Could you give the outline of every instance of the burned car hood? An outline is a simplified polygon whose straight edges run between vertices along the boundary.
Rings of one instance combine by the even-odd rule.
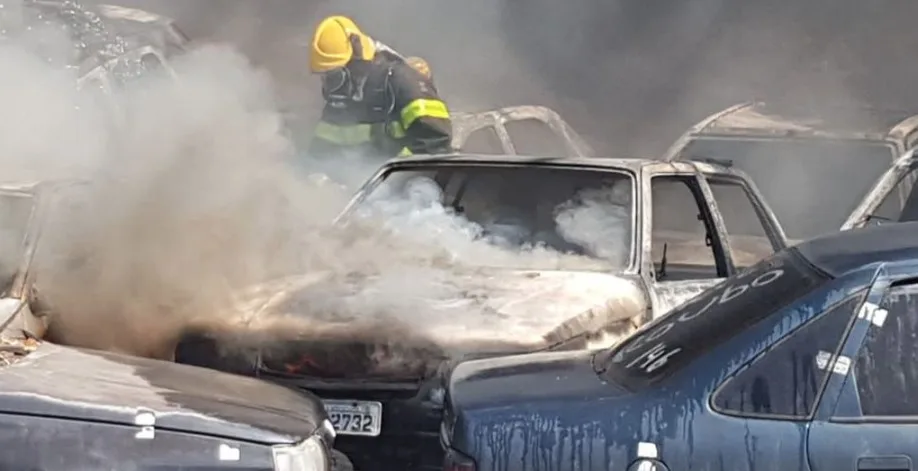
[[[445,364],[468,359],[531,352],[547,349],[584,349],[588,342],[581,333],[601,331],[604,326],[645,314],[648,302],[636,278],[593,272],[516,270],[487,268],[451,273],[435,291],[436,296],[418,297],[416,284],[430,281],[413,278],[409,285],[399,280],[366,277],[354,279],[320,273],[285,278],[253,287],[237,299],[234,320],[203,323],[185,345],[210,343],[257,352],[256,369],[264,375],[352,381],[416,382],[436,374]],[[182,354],[180,361],[201,365],[207,364],[193,353]],[[226,366],[226,354],[217,362]]]
[[[391,311],[382,313],[396,321],[411,321],[412,331],[442,344],[483,341],[500,341],[510,339],[522,344],[543,344],[546,340],[546,335],[564,325],[574,334],[579,329],[588,329],[609,321],[622,320],[646,312],[647,300],[636,278],[597,272],[551,271],[495,269],[488,268],[466,272],[450,278],[449,294],[413,300],[411,304],[393,305]],[[308,311],[309,321],[341,323],[356,323],[369,320],[379,312],[351,312],[349,316],[339,316],[333,307],[314,309],[318,298],[347,297],[347,292],[339,292],[342,281],[320,273],[286,278],[253,287],[238,304],[240,316],[248,322],[278,315],[298,316]],[[376,282],[371,276],[358,282],[368,286]]]
[[[139,413],[151,413],[155,418],[154,428],[224,437],[269,444],[294,442],[315,434],[326,416],[318,399],[311,395],[257,380],[201,368],[96,351],[70,348],[44,343],[21,360],[0,369],[0,412],[49,416],[78,420],[97,421],[135,426]]]

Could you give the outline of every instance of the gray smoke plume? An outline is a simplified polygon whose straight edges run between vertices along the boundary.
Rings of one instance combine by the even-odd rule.
[[[326,225],[349,196],[347,190],[298,178],[310,161],[292,169],[293,150],[280,130],[279,106],[317,110],[317,82],[306,74],[306,42],[317,19],[327,13],[352,14],[370,33],[408,55],[423,55],[431,62],[440,87],[454,109],[481,109],[507,104],[535,103],[556,107],[602,149],[619,154],[636,149],[665,147],[678,131],[703,115],[751,95],[809,96],[817,90],[825,100],[857,98],[866,86],[846,74],[844,55],[832,46],[844,31],[839,27],[813,31],[809,26],[833,9],[784,4],[767,10],[763,1],[730,6],[714,0],[698,2],[518,2],[460,2],[430,1],[306,3],[275,0],[174,2],[133,0],[119,3],[144,7],[178,18],[192,37],[233,40],[248,58],[224,47],[204,47],[176,64],[181,80],[173,82],[154,77],[135,82],[115,98],[126,114],[126,123],[111,123],[109,110],[95,95],[73,91],[73,73],[30,55],[35,43],[61,44],[62,56],[74,46],[41,34],[4,46],[3,131],[7,152],[2,164],[10,179],[80,174],[97,181],[46,241],[39,282],[50,299],[73,313],[55,320],[58,338],[77,344],[164,357],[163,347],[188,318],[223,315],[234,301],[233,292],[249,284],[285,274],[327,271],[346,281],[353,272],[384,273],[368,285],[338,284],[353,295],[311,299],[341,315],[388,305],[379,293],[391,293],[390,307],[406,316],[433,299],[446,302],[461,289],[450,286],[457,245],[418,250],[418,236],[390,235],[396,217],[382,230],[376,222],[343,233]],[[844,11],[883,23],[883,14],[848,5]],[[340,172],[360,181],[369,169],[357,164]],[[399,279],[431,281],[424,296]],[[582,229],[597,221],[569,214],[561,217]],[[442,221],[443,233],[468,232],[469,228]],[[614,225],[589,229],[619,237]],[[249,60],[272,71],[273,79],[249,64]],[[571,238],[584,231],[570,228]]]
[[[1,163],[6,181],[80,178],[90,183],[65,192],[52,215],[38,255],[36,284],[54,312],[50,336],[56,342],[168,359],[177,337],[189,323],[231,321],[239,314],[240,294],[254,284],[306,274],[322,276],[321,288],[305,292],[298,307],[282,313],[296,316],[300,328],[314,336],[327,331],[317,323],[327,321],[373,324],[388,320],[426,335],[438,322],[459,320],[467,331],[508,334],[494,326],[506,320],[466,301],[492,294],[493,282],[486,276],[467,276],[481,265],[545,269],[602,269],[604,262],[554,252],[542,247],[515,249],[480,240],[482,229],[450,214],[436,203],[437,195],[421,181],[405,195],[377,199],[350,225],[335,228],[329,224],[350,196],[351,188],[326,181],[308,166],[292,165],[296,152],[286,137],[270,77],[228,46],[202,46],[174,62],[176,79],[152,72],[127,81],[110,96],[75,88],[75,70],[45,61],[47,47],[38,52],[25,40],[13,36],[0,49],[0,64],[6,72],[0,96],[6,105],[0,112],[6,153]],[[558,208],[559,222],[583,240],[576,204]],[[351,176],[369,170],[358,161],[335,169]],[[72,46],[64,37],[41,37],[64,50]]]
[[[315,101],[316,82],[306,74],[305,40],[322,14],[349,13],[372,34],[408,54],[424,55],[431,63],[438,80],[456,110],[532,103],[555,107],[604,154],[645,156],[659,153],[689,125],[710,113],[749,98],[812,103],[817,109],[830,110],[838,104],[918,106],[918,94],[911,80],[918,72],[910,56],[918,38],[908,20],[918,13],[918,4],[885,0],[875,2],[819,0],[804,3],[791,0],[751,0],[739,3],[720,0],[682,1],[580,0],[557,2],[546,0],[476,0],[460,3],[438,0],[302,2],[287,0],[120,0],[124,3],[175,16],[191,36],[233,41],[254,60],[270,69],[278,80],[282,92],[291,105]]]

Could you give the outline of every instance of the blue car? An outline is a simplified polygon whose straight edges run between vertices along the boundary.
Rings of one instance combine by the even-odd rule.
[[[903,223],[848,231],[812,240],[779,252],[660,317],[609,350],[531,354],[472,361],[456,366],[449,378],[441,440],[446,452],[445,471],[589,470],[602,471],[728,470],[733,471],[906,471],[918,466],[918,223]]]

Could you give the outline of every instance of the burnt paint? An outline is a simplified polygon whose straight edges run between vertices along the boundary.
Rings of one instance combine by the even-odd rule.
[[[150,410],[156,415],[156,428],[226,437],[267,444],[292,443],[313,435],[326,416],[319,399],[307,392],[297,392],[278,385],[201,368],[102,352],[69,348],[46,343],[20,361],[0,369],[0,413],[57,417],[67,420],[77,420],[132,425],[139,410]]]
[[[869,271],[858,271],[829,284],[713,349],[657,385],[634,393],[626,393],[610,379],[595,373],[590,356],[567,353],[533,355],[517,360],[497,359],[468,362],[457,367],[450,379],[447,399],[445,444],[475,459],[479,471],[554,470],[595,470],[624,469],[635,459],[638,442],[656,443],[662,459],[673,470],[785,471],[810,469],[805,445],[809,423],[730,416],[713,411],[709,401],[716,388],[762,352],[831,305],[862,288],[870,281]]]

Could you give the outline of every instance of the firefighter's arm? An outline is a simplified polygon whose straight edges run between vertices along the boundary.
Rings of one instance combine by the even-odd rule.
[[[428,80],[415,70],[406,65],[394,68],[392,78],[396,108],[400,125],[405,134],[406,148],[401,155],[451,153],[452,124],[446,103],[438,95],[437,91]]]
[[[347,125],[335,124],[343,120],[335,118],[338,110],[326,105],[316,126],[308,148],[308,154],[312,156],[321,156],[336,152],[343,148],[364,144],[370,141],[370,125]]]

